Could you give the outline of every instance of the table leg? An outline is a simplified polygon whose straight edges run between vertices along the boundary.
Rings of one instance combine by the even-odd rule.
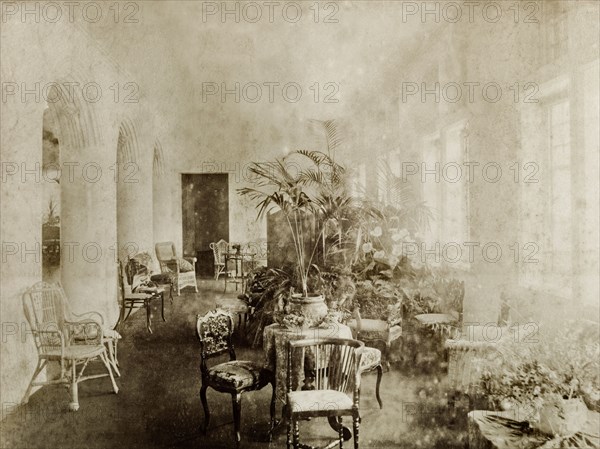
[[[167,322],[166,321],[164,314],[164,292],[161,292],[161,314],[163,322]]]

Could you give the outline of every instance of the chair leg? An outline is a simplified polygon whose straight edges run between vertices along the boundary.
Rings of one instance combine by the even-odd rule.
[[[26,391],[22,403],[27,404],[28,402],[32,387],[35,380],[41,371],[42,371],[46,364],[45,360],[38,359],[38,362],[36,368],[28,386]]]
[[[232,394],[232,399],[234,422],[234,435],[236,442],[236,448],[239,448],[241,439],[240,429],[241,425],[241,393]]]
[[[359,449],[359,433],[360,421],[360,417],[357,412],[353,417],[353,427],[354,445],[354,449]]]
[[[293,449],[299,449],[299,421],[296,419],[292,419],[293,433]]]
[[[100,357],[106,368],[109,374],[113,388],[114,393],[118,395],[119,389],[114,378],[113,371],[112,371],[110,362],[106,353],[107,352],[103,352]]]
[[[151,319],[152,317],[151,304],[150,300],[145,300],[145,304],[147,313],[147,329],[150,334],[154,333],[153,332],[151,328]]]
[[[70,386],[71,390],[71,401],[69,404],[69,409],[72,411],[76,411],[79,409],[78,394],[78,386],[77,379],[76,364],[75,360],[71,360],[71,382]]]
[[[208,430],[210,419],[210,414],[208,406],[207,398],[206,396],[207,386],[203,385],[202,386],[200,392],[200,396],[204,412],[205,417],[204,422],[204,432],[207,432]]]
[[[290,418],[288,418],[287,423],[287,431],[286,448],[288,449],[292,449],[292,419]]]
[[[386,342],[385,345],[385,359],[386,371],[389,371],[390,369],[390,363],[389,361],[391,349],[391,344],[390,342]]]
[[[383,407],[382,401],[380,395],[380,386],[382,378],[383,373],[383,369],[381,364],[379,364],[376,368],[377,372],[376,391],[376,397],[380,407],[381,410]]]
[[[163,322],[167,322],[166,321],[164,314],[164,290],[161,294],[161,315]]]
[[[341,415],[338,419],[339,425],[338,433],[339,443],[339,448],[342,449],[343,449],[343,443],[344,439],[343,430],[343,421]]]
[[[118,362],[116,357],[117,345],[117,341],[116,337],[115,339],[107,340],[105,346],[108,351],[107,356],[110,364],[114,370],[115,374],[120,378],[120,371],[118,367]]]

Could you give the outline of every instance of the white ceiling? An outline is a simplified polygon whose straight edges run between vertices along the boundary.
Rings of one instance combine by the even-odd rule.
[[[389,112],[396,108],[402,66],[408,62],[411,53],[427,31],[427,27],[418,20],[402,21],[401,2],[338,2],[337,23],[323,23],[324,16],[334,10],[321,1],[319,23],[314,23],[314,2],[303,2],[302,18],[295,24],[283,19],[280,8],[275,10],[273,23],[269,23],[267,6],[261,1],[263,16],[258,23],[235,22],[231,15],[224,24],[218,15],[203,17],[202,8],[208,2],[182,1],[140,1],[139,23],[88,24],[88,32],[136,79],[142,96],[147,95],[158,102],[164,115],[177,124],[183,142],[193,143],[206,154],[220,154],[217,146],[236,147],[244,141],[244,148],[235,149],[244,158],[277,151],[284,147],[301,145],[304,132],[302,125],[309,118],[337,118],[345,120],[357,135],[364,128],[382,126],[389,118]],[[295,104],[285,101],[278,89],[273,104],[267,101],[267,87],[263,87],[263,97],[258,103],[234,102],[231,95],[225,104],[216,96],[202,103],[202,85],[211,82],[230,85],[252,82],[298,83],[303,89],[301,100]],[[338,103],[323,103],[326,83],[339,87],[337,94]],[[320,82],[320,101],[315,103],[310,87]],[[219,7],[223,2],[212,2]],[[230,8],[237,2],[228,2]]]

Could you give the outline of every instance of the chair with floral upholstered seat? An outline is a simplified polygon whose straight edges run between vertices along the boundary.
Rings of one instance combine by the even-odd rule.
[[[351,339],[327,338],[310,339],[292,340],[288,342],[286,411],[288,423],[287,434],[287,449],[312,448],[300,443],[299,421],[311,418],[326,417],[335,423],[338,437],[325,447],[331,448],[337,445],[342,449],[344,440],[349,439],[350,435],[345,436],[345,428],[342,424],[342,416],[352,416],[354,448],[359,449],[361,358],[365,343]],[[292,365],[299,362],[304,364],[304,378],[301,390],[297,390],[302,379],[295,379]]]
[[[155,244],[155,251],[160,267],[162,273],[172,275],[172,283],[176,290],[177,296],[180,296],[181,289],[188,287],[194,287],[196,293],[198,292],[195,269],[195,264],[197,260],[195,257],[187,258],[181,258],[177,257],[175,246],[174,242],[161,242]]]
[[[205,417],[203,430],[207,431],[210,423],[210,414],[206,394],[208,386],[217,391],[231,394],[233,407],[234,423],[234,434],[237,448],[239,448],[241,439],[240,431],[241,419],[241,397],[244,392],[259,390],[270,383],[273,389],[270,407],[271,424],[269,431],[269,439],[271,439],[275,421],[275,383],[273,373],[258,363],[250,361],[237,361],[232,339],[233,329],[233,318],[228,312],[216,309],[203,316],[197,315],[197,333],[201,346],[201,370],[202,382],[200,395]],[[229,354],[229,361],[209,367],[207,363],[208,359]]]

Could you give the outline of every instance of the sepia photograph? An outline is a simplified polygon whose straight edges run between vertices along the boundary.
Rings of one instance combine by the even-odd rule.
[[[0,449],[501,449],[600,448],[600,0],[413,0],[144,0],[0,1]]]

